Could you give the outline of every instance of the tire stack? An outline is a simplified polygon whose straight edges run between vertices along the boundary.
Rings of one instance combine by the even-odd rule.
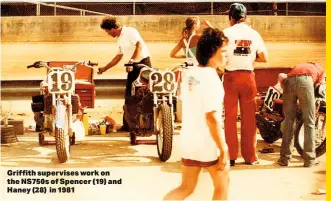
[[[13,127],[13,131],[15,134],[16,135],[24,135],[24,122],[25,121],[21,120],[8,119],[8,125],[12,125]],[[1,125],[4,125],[4,121],[1,121]]]
[[[17,137],[14,131],[14,127],[13,125],[9,125],[5,126],[6,125],[1,125],[1,144],[8,144],[18,142],[18,141]]]

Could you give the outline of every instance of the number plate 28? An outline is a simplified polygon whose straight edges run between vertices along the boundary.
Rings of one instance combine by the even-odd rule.
[[[266,97],[264,101],[264,105],[269,109],[272,111],[273,111],[273,100],[276,99],[280,98],[281,96],[281,94],[277,89],[273,87],[269,87],[267,92]]]
[[[153,71],[149,76],[150,83],[149,86],[151,92],[154,93],[173,93],[175,92],[177,87],[176,88],[177,82],[176,84],[175,74],[171,71]]]
[[[70,71],[53,71],[48,74],[48,88],[50,93],[66,93],[70,92],[73,93],[75,89],[75,83],[74,85],[75,79],[74,72]]]

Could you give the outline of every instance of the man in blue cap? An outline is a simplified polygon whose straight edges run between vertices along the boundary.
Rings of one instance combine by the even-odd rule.
[[[229,20],[231,27],[225,29],[224,34],[228,37],[229,41],[227,51],[228,61],[225,67],[224,82],[225,98],[224,96],[225,116],[225,131],[226,141],[229,147],[230,161],[231,166],[235,166],[235,161],[238,156],[238,150],[237,123],[238,100],[239,100],[241,119],[241,152],[246,164],[254,165],[259,161],[256,152],[256,130],[255,107],[255,98],[257,91],[254,72],[254,62],[267,62],[267,53],[266,48],[260,34],[245,23],[247,10],[243,4],[237,3],[230,4],[229,16]]]

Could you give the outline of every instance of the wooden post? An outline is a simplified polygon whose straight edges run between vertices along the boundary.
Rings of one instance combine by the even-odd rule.
[[[273,13],[276,17],[278,15],[277,10],[277,2],[273,2]]]
[[[211,2],[211,15],[213,15],[213,9],[214,11],[213,4],[213,0]]]
[[[133,14],[134,16],[136,12],[135,7],[135,0],[133,3]]]
[[[37,3],[36,8],[36,16],[40,16],[40,5],[41,4]]]
[[[57,15],[56,2],[54,2],[54,16],[56,16]]]

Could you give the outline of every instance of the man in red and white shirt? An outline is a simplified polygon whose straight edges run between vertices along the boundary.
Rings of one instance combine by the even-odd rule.
[[[324,81],[325,73],[323,69],[319,64],[311,63],[307,63],[303,64],[298,64],[286,75],[279,75],[279,81],[283,87],[283,105],[285,116],[285,129],[283,134],[280,155],[278,162],[279,165],[284,166],[288,166],[289,160],[291,159],[293,146],[294,125],[295,121],[297,105],[297,100],[299,100],[300,105],[300,109],[302,112],[302,116],[304,124],[304,152],[303,156],[304,160],[304,167],[310,167],[316,165],[315,140],[315,103],[314,88]]]
[[[257,163],[256,144],[256,130],[255,107],[255,98],[257,91],[255,79],[253,62],[267,62],[267,53],[266,48],[260,34],[245,23],[246,17],[246,9],[244,5],[239,3],[230,4],[229,17],[231,27],[225,29],[224,34],[228,37],[229,41],[227,50],[228,62],[225,68],[224,83],[225,97],[224,101],[225,111],[225,130],[226,140],[229,147],[230,159],[231,166],[235,166],[235,161],[238,156],[238,150],[237,124],[238,99],[240,104],[241,124],[241,152],[246,164],[253,164]]]

